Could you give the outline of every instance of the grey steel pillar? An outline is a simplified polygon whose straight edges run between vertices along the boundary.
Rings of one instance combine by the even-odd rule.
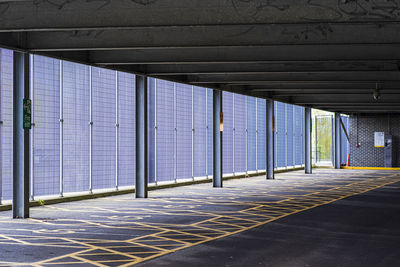
[[[334,157],[335,155],[334,164],[335,169],[340,169],[341,165],[341,130],[340,117],[340,113],[336,112],[335,114],[334,123],[334,129],[335,127],[334,134]]]
[[[213,90],[213,187],[222,187],[222,146],[223,124],[222,101],[222,91],[217,90]]]
[[[147,87],[147,77],[138,75],[136,75],[136,179],[135,192],[136,198],[147,198],[148,172],[148,126],[148,121],[147,96],[148,92]]]
[[[29,148],[29,129],[24,129],[23,125],[24,119],[24,102],[23,104],[24,99],[29,99],[30,86],[29,82],[30,72],[30,67],[29,62],[30,56],[26,53],[14,52],[14,70],[13,74],[14,78],[13,97],[13,108],[14,112],[13,125],[13,202],[12,206],[13,212],[13,218],[28,218],[29,216],[29,164]]]
[[[266,158],[266,178],[269,179],[274,179],[274,161],[275,163],[274,157],[275,153],[274,152],[274,101],[270,99],[266,100],[266,152],[267,153]]]
[[[312,159],[311,155],[312,151],[312,144],[311,140],[312,132],[312,123],[311,112],[311,108],[305,108],[305,125],[304,129],[305,145],[305,173],[310,174],[312,173]]]

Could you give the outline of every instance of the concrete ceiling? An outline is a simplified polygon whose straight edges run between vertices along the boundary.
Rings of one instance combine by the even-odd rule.
[[[90,0],[82,1],[66,0],[0,1],[0,46],[71,60],[79,62],[207,87],[225,90],[333,111],[348,113],[400,112],[400,0],[194,0]],[[374,91],[381,96],[376,100],[373,96]]]

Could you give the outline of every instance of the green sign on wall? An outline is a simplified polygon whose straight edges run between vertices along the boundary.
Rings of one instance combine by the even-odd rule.
[[[26,129],[31,129],[31,121],[32,115],[31,100],[29,99],[24,99],[23,102],[23,128]]]

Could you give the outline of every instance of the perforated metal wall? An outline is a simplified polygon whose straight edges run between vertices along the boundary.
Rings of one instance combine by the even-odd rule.
[[[34,125],[33,130],[33,138],[32,142],[33,146],[33,184],[31,187],[35,196],[51,195],[55,195],[59,194],[60,182],[59,176],[60,166],[60,92],[60,61],[40,56],[33,56],[33,121]]]
[[[233,116],[234,112],[234,100],[233,93],[227,92],[223,92],[223,150],[223,174],[233,174],[234,170],[234,145],[233,134],[234,120]]]
[[[32,131],[32,196],[57,195],[64,193],[87,191],[91,189],[114,190],[118,186],[133,186],[135,182],[135,75],[123,73],[33,55],[32,67],[33,71],[32,82],[34,127]],[[148,99],[149,173],[149,182],[173,182],[177,179],[193,179],[212,175],[213,90],[149,78],[148,83],[149,95]],[[262,99],[227,92],[223,92],[224,131],[223,136],[223,171],[225,175],[265,170],[266,158],[266,101]],[[1,49],[0,66],[0,101],[1,119],[4,123],[0,126],[1,150],[1,199],[6,200],[12,198],[12,78],[12,52]],[[304,108],[276,102],[276,145],[277,163],[281,167],[303,164],[303,150]]]
[[[246,172],[246,118],[247,120],[246,113],[246,96],[237,94],[235,94],[234,97],[234,173],[241,173]]]
[[[265,170],[266,168],[266,101],[263,99],[257,99],[257,170]]]
[[[119,72],[118,75],[118,123],[119,127],[118,132],[118,185],[121,186],[131,186],[135,185],[136,167],[135,149],[136,149],[135,141],[136,135],[135,122],[135,106],[136,102],[135,95],[135,76],[131,74]]]
[[[206,99],[207,89],[195,86],[193,89],[193,122],[194,126],[193,131],[194,142],[193,147],[193,171],[194,177],[201,177],[206,176],[207,148],[207,142],[206,135],[207,131],[206,127],[207,123],[207,111],[207,103]]]
[[[174,83],[156,79],[156,103],[155,107],[156,111],[156,175],[156,181],[170,181],[174,179],[174,105]],[[178,140],[180,135],[185,133],[181,124],[177,121],[177,128]],[[181,90],[181,88],[176,87],[177,92]],[[176,108],[178,110],[183,107],[180,106]],[[185,120],[181,123],[185,124]],[[180,164],[179,159],[177,164]],[[176,153],[179,154],[180,150]]]
[[[11,50],[0,49],[0,121],[4,122],[0,126],[0,202],[3,200],[8,200],[12,199],[12,183],[13,167],[12,163],[13,155],[13,97],[13,54]]]
[[[66,192],[76,192],[89,190],[89,125],[90,115],[89,68],[88,66],[67,62],[63,62],[63,117],[64,121],[63,126],[63,144],[64,190]]]
[[[257,99],[253,97],[247,97],[247,133],[247,170],[250,171],[256,171],[257,169],[257,103]]]

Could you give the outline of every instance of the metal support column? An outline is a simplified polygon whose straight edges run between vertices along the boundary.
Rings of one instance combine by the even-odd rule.
[[[147,77],[138,75],[136,77],[136,185],[135,190],[136,198],[147,198],[148,170],[148,141],[147,130],[148,132],[147,123],[148,123],[147,96],[148,92],[147,87]]]
[[[334,151],[335,159],[335,163],[334,165],[335,169],[340,169],[341,165],[341,126],[340,113],[337,112],[336,111],[334,120],[335,124],[335,128],[334,133],[335,137],[334,144],[335,148]]]
[[[222,102],[222,91],[217,90],[213,90],[213,187],[222,187],[222,151],[223,123]]]
[[[274,161],[275,156],[274,149],[274,101],[270,99],[266,100],[266,154],[267,152],[266,159],[266,178],[269,179],[274,179]]]
[[[30,56],[26,53],[14,52],[14,70],[13,74],[14,78],[13,95],[13,108],[14,112],[13,123],[13,201],[12,207],[13,211],[13,218],[29,218],[29,165],[30,161],[29,146],[29,129],[24,129],[23,125],[24,121],[24,99],[29,99],[30,87],[29,81],[30,75],[30,64],[29,66]]]
[[[311,134],[312,136],[311,108],[305,108],[305,125],[304,130],[305,150],[305,173],[310,174],[312,173],[312,160],[311,156],[312,150],[312,145]]]

